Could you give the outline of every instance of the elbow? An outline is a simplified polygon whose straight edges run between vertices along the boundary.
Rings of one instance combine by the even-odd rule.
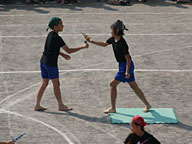
[[[73,53],[72,52],[69,48],[66,52],[69,54]]]

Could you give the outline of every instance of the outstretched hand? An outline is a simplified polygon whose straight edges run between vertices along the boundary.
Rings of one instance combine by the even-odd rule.
[[[12,141],[7,142],[7,144],[15,144],[15,143],[12,139]]]
[[[93,40],[87,35],[83,33],[82,34],[87,41],[90,42]]]
[[[85,48],[89,48],[89,44],[86,42],[83,47]]]

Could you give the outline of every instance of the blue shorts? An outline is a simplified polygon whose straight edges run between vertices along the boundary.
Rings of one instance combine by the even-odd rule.
[[[50,66],[45,64],[41,62],[40,63],[41,73],[41,77],[45,79],[52,79],[59,78],[59,76],[58,67]]]
[[[135,81],[134,72],[134,64],[132,60],[131,61],[129,72],[130,78],[126,79],[128,78],[125,78],[126,68],[126,62],[120,63],[119,64],[119,72],[115,75],[114,79],[121,82],[125,83],[126,82],[130,82]]]

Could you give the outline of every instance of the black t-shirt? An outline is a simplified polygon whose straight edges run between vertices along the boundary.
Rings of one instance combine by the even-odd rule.
[[[132,133],[128,135],[129,136],[125,139],[124,144],[127,144],[130,140],[130,144],[137,144],[140,140],[140,144],[160,144],[160,143],[157,139],[153,137],[154,136],[146,132],[143,133],[145,134],[141,137],[137,136],[137,135]]]
[[[115,56],[115,57],[118,63],[119,62],[126,62],[125,55],[128,54],[129,54],[128,48],[129,50],[129,48],[124,38],[122,36],[119,41],[115,42],[115,38],[113,37],[111,37],[106,41],[108,44],[112,44],[113,49]]]
[[[60,47],[61,47],[65,45],[66,45],[62,38],[56,33],[56,32],[53,31],[49,32],[49,33],[46,39],[44,50],[43,54],[40,61],[45,64],[52,66],[56,66],[57,68],[58,55],[59,57]]]

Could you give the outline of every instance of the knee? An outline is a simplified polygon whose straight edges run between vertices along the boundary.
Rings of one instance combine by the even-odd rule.
[[[41,84],[43,85],[41,86],[46,88],[48,86],[48,82],[44,82]]]
[[[111,81],[110,86],[111,89],[116,88],[116,85],[112,82]]]
[[[130,84],[130,86],[133,90],[137,89],[138,85],[137,87],[137,84]]]
[[[60,87],[60,82],[59,81],[55,81],[54,83],[53,81],[53,86],[56,87]]]

